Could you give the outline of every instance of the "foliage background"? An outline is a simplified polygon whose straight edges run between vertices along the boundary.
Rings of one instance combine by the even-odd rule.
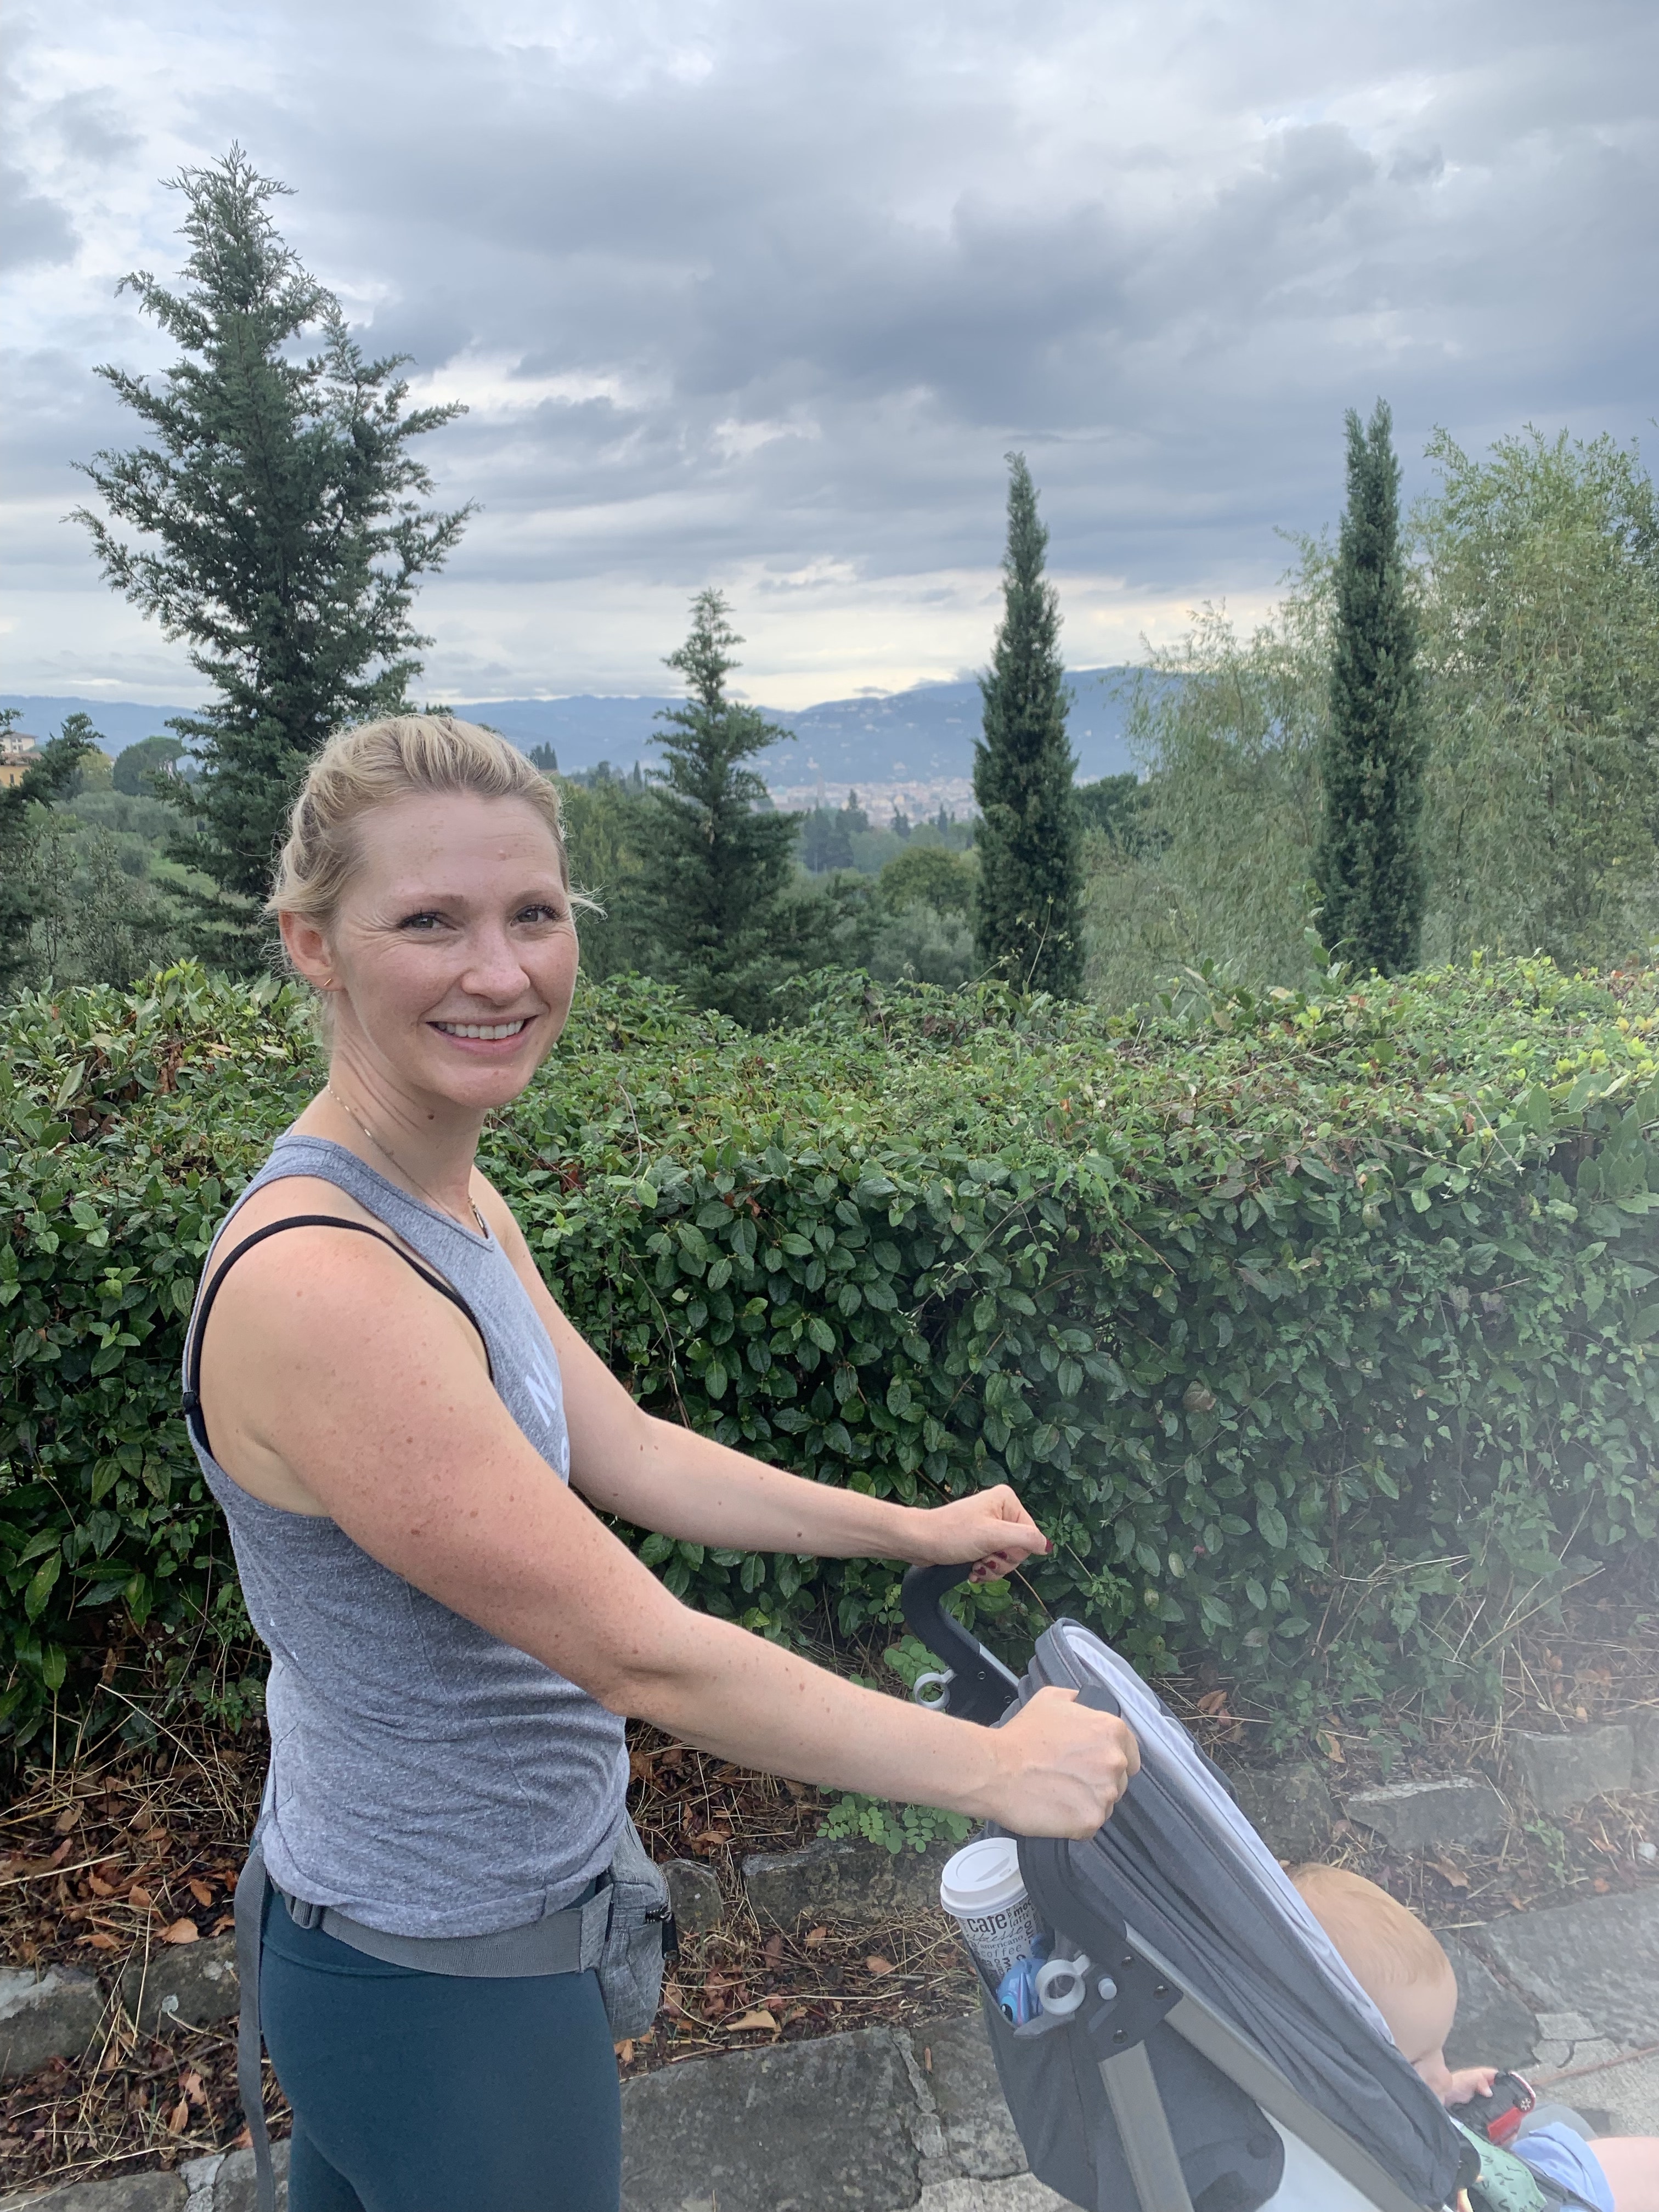
[[[757,1038],[635,979],[584,987],[567,1039],[531,1091],[487,1133],[483,1155],[571,1316],[649,1407],[823,1479],[924,1502],[1005,1477],[1017,1482],[1057,1548],[1028,1578],[982,1599],[993,1631],[1018,1651],[1049,1610],[1081,1613],[1150,1669],[1202,1650],[1294,1723],[1334,1698],[1359,1711],[1403,1684],[1481,1698],[1516,1620],[1604,1561],[1654,1559],[1659,1313],[1653,1219],[1659,974],[1571,978],[1537,958],[1353,988],[1335,971],[1304,992],[1198,986],[1134,1021],[985,988],[953,994],[830,977],[799,992],[793,1025]],[[99,988],[19,998],[0,1015],[0,1291],[8,1364],[0,1415],[0,1704],[16,1741],[99,1698],[123,1648],[159,1643],[185,1687],[234,1706],[258,1685],[206,1662],[242,1626],[220,1520],[198,1478],[177,1410],[180,1334],[203,1255],[228,1201],[320,1077],[306,1004],[292,989],[226,983],[180,966],[132,996]],[[722,1553],[647,1536],[641,1549],[677,1593],[770,1635],[794,1634],[821,1607],[844,1633],[896,1620],[892,1565]]]

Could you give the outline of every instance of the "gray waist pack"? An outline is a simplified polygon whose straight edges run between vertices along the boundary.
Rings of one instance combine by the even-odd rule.
[[[610,1867],[586,1899],[525,1926],[475,1937],[428,1938],[399,1936],[368,1927],[336,1911],[276,1893],[297,1926],[313,1927],[370,1957],[421,1972],[469,1978],[507,1978],[595,1970],[612,2034],[619,2041],[642,2034],[653,2020],[659,2003],[665,1954],[673,1946],[673,1925],[665,1880],[646,1850],[630,1818],[625,1816]],[[275,2181],[263,2104],[259,1978],[263,1918],[270,1884],[256,1835],[235,1892],[235,1928],[240,1990],[238,2087],[255,2155],[257,2212],[275,2212]]]

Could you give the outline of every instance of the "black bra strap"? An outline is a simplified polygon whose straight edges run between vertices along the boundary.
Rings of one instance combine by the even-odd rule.
[[[184,1408],[191,1436],[204,1452],[210,1452],[199,1394],[203,1334],[221,1285],[234,1263],[256,1245],[281,1231],[303,1226],[331,1226],[371,1236],[398,1255],[432,1289],[455,1306],[473,1327],[483,1346],[488,1371],[492,1385],[495,1378],[487,1339],[473,1310],[462,1295],[388,1237],[368,1224],[336,1216],[308,1214],[281,1218],[252,1232],[227,1255],[209,1280],[193,1320],[188,1346]]]

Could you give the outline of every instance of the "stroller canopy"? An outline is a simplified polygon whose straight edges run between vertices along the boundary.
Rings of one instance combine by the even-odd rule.
[[[1370,2156],[1414,2206],[1437,2208],[1454,2199],[1466,2158],[1462,2139],[1438,2100],[1397,2049],[1384,2023],[1267,1846],[1238,1809],[1218,1772],[1133,1669],[1080,1624],[1061,1620],[1040,1638],[1021,1697],[1048,1683],[1075,1688],[1095,1702],[1104,1691],[1139,1736],[1142,1765],[1110,1819],[1089,1842],[1021,1847],[1022,1863],[1053,1869],[1054,1881],[1029,1885],[1060,1926],[1070,1899],[1079,1910],[1071,1932],[1094,1918],[1121,1925],[1170,1969],[1177,1981],[1265,2057],[1306,2103]]]

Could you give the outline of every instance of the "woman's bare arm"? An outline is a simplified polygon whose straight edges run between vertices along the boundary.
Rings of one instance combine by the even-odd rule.
[[[369,1553],[432,1596],[580,1685],[613,1711],[636,1715],[727,1758],[804,1780],[1001,1819],[1027,1833],[1089,1834],[1107,1814],[1137,1761],[1133,1736],[1121,1723],[1076,1705],[1067,1692],[1043,1691],[1006,1728],[989,1732],[856,1687],[745,1632],[682,1607],[549,1468],[522,1436],[483,1373],[470,1328],[391,1252],[329,1230],[295,1230],[251,1251],[228,1276],[204,1346],[222,1398],[232,1376],[238,1417],[227,1449],[246,1436]]]

